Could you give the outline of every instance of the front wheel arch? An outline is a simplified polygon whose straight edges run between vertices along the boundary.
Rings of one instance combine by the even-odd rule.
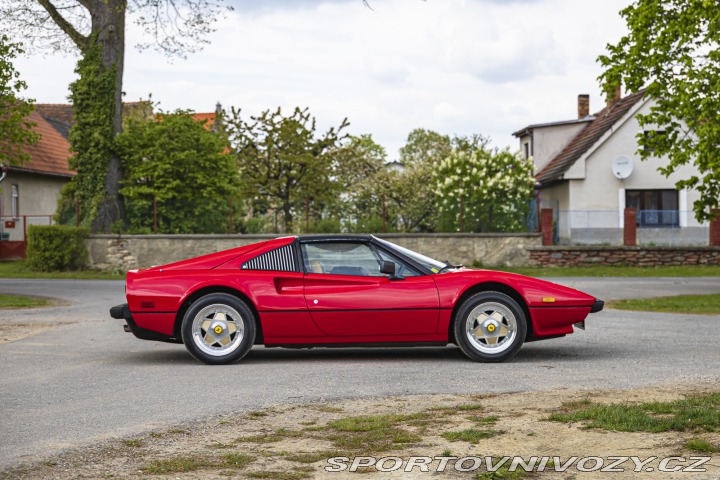
[[[534,333],[529,309],[525,300],[516,290],[506,284],[495,282],[485,282],[473,286],[467,289],[460,297],[455,304],[448,328],[448,339],[449,343],[457,344],[457,340],[455,337],[455,324],[459,310],[466,300],[476,294],[491,291],[499,292],[509,296],[519,304],[525,315],[527,327],[527,332],[524,340],[527,341],[532,338]]]
[[[264,344],[264,338],[259,313],[256,307],[253,303],[246,295],[239,291],[228,287],[220,286],[209,286],[197,290],[188,296],[184,301],[178,310],[174,325],[174,337],[182,340],[182,322],[185,314],[192,304],[200,298],[213,293],[225,293],[236,297],[247,305],[252,311],[254,315],[256,335],[255,340],[255,345],[260,345]]]

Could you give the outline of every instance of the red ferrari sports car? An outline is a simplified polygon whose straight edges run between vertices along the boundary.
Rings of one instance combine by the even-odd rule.
[[[573,332],[573,325],[583,328],[586,315],[602,310],[604,302],[577,290],[525,276],[496,271],[470,269],[438,261],[371,235],[300,236],[278,238],[149,269],[128,271],[126,281],[127,303],[111,308],[111,317],[126,320],[125,329],[141,339],[183,343],[194,358],[209,364],[225,364],[241,360],[256,343],[271,347],[407,346],[456,344],[472,361],[499,362],[512,358],[524,342],[559,337]]]

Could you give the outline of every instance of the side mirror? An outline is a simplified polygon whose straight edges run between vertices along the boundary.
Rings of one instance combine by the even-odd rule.
[[[395,263],[390,261],[382,261],[380,267],[380,273],[389,275],[394,278],[396,269],[395,267]]]

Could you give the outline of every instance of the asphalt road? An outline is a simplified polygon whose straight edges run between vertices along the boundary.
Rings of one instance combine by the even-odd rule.
[[[41,295],[66,299],[70,306],[0,312],[0,324],[57,323],[52,330],[0,346],[0,405],[4,409],[0,429],[0,469],[47,457],[63,449],[164,428],[174,424],[240,412],[286,402],[326,401],[340,398],[437,393],[486,393],[571,388],[632,388],[661,383],[699,379],[720,380],[720,316],[707,316],[605,311],[590,316],[587,330],[559,339],[526,344],[510,364],[478,364],[467,361],[456,347],[391,349],[330,349],[296,350],[255,348],[242,363],[214,368],[195,362],[181,345],[141,341],[122,331],[122,321],[109,318],[108,307],[124,302],[122,281],[24,280],[0,280],[0,292]],[[603,299],[720,292],[720,278],[563,278],[556,281],[577,288]]]

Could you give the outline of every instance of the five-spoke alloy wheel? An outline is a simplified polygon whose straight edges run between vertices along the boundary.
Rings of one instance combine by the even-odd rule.
[[[521,307],[512,297],[499,292],[489,291],[476,294],[465,300],[458,311],[455,319],[454,328],[455,337],[458,345],[466,356],[476,361],[491,362],[500,362],[508,360],[515,355],[524,342],[527,330],[527,325],[525,315]]]
[[[236,362],[245,356],[250,350],[255,340],[255,320],[252,310],[242,301],[236,297],[225,293],[216,293],[202,296],[192,304],[185,314],[182,324],[182,337],[187,350],[197,359],[208,364],[224,364]]]

